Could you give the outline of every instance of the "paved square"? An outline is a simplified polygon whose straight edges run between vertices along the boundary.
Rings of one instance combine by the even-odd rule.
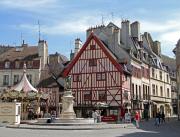
[[[140,124],[141,125],[140,129],[130,128],[107,129],[97,130],[42,130],[22,129],[14,129],[2,127],[0,127],[0,137],[123,137],[121,136],[126,137],[180,137],[180,131],[179,129],[180,125],[180,121],[173,119],[166,123],[160,125],[160,127],[155,127],[154,124],[154,120],[151,120],[147,122],[145,121]]]

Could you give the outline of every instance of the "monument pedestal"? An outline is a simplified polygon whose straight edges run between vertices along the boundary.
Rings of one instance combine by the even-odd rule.
[[[76,118],[76,115],[74,111],[73,106],[74,101],[73,100],[74,98],[71,91],[69,90],[67,91],[65,91],[63,96],[62,99],[62,110],[59,118],[56,118],[52,121],[57,125],[63,125],[64,127],[64,123],[66,125],[79,125],[79,124],[83,125],[94,124],[94,119],[92,118]],[[39,118],[38,120],[38,124],[45,124],[48,118]]]
[[[68,91],[65,91],[63,96],[62,99],[62,111],[60,115],[60,118],[63,119],[75,119],[76,117],[76,115],[74,111],[73,106],[74,101],[73,100],[74,98],[71,91],[70,90],[66,90]]]

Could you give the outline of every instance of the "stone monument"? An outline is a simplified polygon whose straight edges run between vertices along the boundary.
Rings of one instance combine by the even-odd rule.
[[[62,112],[61,110],[60,118],[67,119],[72,119],[76,118],[76,115],[74,111],[73,106],[74,101],[73,100],[74,98],[71,91],[70,90],[66,90],[68,91],[65,91],[63,96],[62,99]]]
[[[65,81],[66,82],[65,85],[65,90],[64,94],[62,98],[62,112],[61,110],[60,118],[65,119],[72,119],[76,118],[76,115],[73,108],[74,100],[73,102],[74,96],[73,98],[72,92],[70,89],[69,91],[70,85],[71,80],[70,77],[67,77]]]
[[[61,113],[59,118],[55,118],[53,121],[54,124],[55,122],[55,125],[64,125],[66,122],[66,125],[78,125],[80,123],[82,125],[94,124],[94,119],[92,118],[76,118],[76,115],[73,108],[74,100],[73,102],[74,98],[72,94],[72,91],[70,89],[71,81],[70,77],[67,77],[65,80],[65,87],[64,85],[65,89],[64,94],[62,98],[62,108]],[[48,118],[39,118],[37,122],[39,124],[41,124],[46,123],[46,122]]]

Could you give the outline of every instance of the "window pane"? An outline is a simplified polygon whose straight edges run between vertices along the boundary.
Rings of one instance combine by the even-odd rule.
[[[14,75],[14,84],[17,84],[19,81],[19,75]]]
[[[9,75],[4,75],[3,78],[3,85],[7,85],[5,86],[9,85]]]
[[[99,100],[101,101],[105,101],[106,99],[106,92],[104,91],[100,91],[98,92],[99,94]]]
[[[96,45],[90,45],[90,49],[93,50],[96,48]]]
[[[97,60],[95,59],[90,59],[89,62],[89,66],[97,66]]]
[[[91,100],[91,95],[90,91],[83,91],[84,95],[84,100]]]
[[[10,62],[8,61],[6,62],[5,63],[5,68],[10,68]]]

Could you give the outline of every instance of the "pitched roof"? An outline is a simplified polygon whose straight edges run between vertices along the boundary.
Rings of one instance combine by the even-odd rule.
[[[171,58],[165,55],[162,55],[162,59],[163,63],[169,67],[169,69],[173,70],[171,71],[176,71],[176,60],[173,58]]]
[[[1,54],[0,55],[0,61],[4,61],[6,60],[13,61],[17,59],[21,60],[25,60],[38,58],[38,47],[36,46],[22,46],[20,47],[14,47],[5,52]]]
[[[62,79],[62,76],[61,76],[63,72],[65,65],[68,60],[66,57],[58,53],[54,53],[56,54],[52,54],[51,53],[50,58],[52,57],[56,57],[55,56],[59,58],[58,60],[54,59],[51,60],[51,62],[49,62],[49,64],[45,66],[45,68],[41,73],[40,81],[38,85],[36,86],[39,87],[47,88],[56,87],[60,87],[58,86],[64,87],[64,79]]]
[[[9,46],[0,45],[0,54],[1,54],[7,51],[12,48],[14,48]]]
[[[122,66],[118,63],[116,59],[117,59],[109,50],[99,38],[92,32],[91,32],[90,36],[88,38],[85,43],[75,57],[70,63],[64,71],[63,75],[66,76],[68,75],[70,71],[73,67],[76,62],[77,62],[81,55],[88,45],[91,40],[94,39],[96,42],[101,48],[106,55],[107,56],[108,56],[111,61],[120,72],[124,71],[123,70]]]

